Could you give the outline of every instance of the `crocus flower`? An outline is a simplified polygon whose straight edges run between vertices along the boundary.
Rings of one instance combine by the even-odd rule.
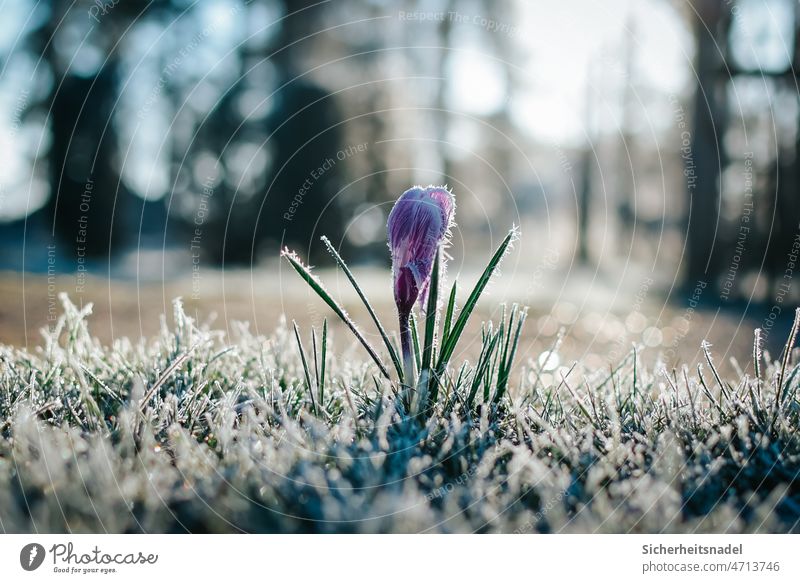
[[[398,311],[406,382],[411,384],[413,377],[413,360],[411,350],[410,316],[414,303],[418,300],[424,306],[436,254],[449,233],[455,205],[453,195],[444,187],[430,186],[426,188],[415,187],[408,190],[397,200],[388,218],[388,237],[392,260],[394,296]]]

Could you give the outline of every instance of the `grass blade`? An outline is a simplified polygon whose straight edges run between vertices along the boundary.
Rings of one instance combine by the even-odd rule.
[[[432,271],[425,317],[426,322],[425,327],[425,333],[420,372],[420,388],[424,385],[428,385],[428,380],[430,377],[430,371],[433,354],[437,319],[440,265],[441,263],[441,252],[437,252]],[[428,387],[430,390],[430,404],[435,403],[437,395],[435,388]],[[436,386],[437,382],[432,384]]]
[[[522,328],[527,316],[526,310],[518,311],[516,304],[512,309],[512,313],[509,320],[508,331],[508,336],[501,361],[500,371],[498,376],[496,392],[494,398],[495,403],[499,402],[506,391],[513,363],[519,343]],[[514,324],[515,315],[517,320],[513,340],[511,335]]]
[[[447,306],[444,326],[442,332],[442,343],[446,340],[450,332],[455,306],[455,302],[457,290],[457,280],[453,282],[453,284],[450,293]]]
[[[321,346],[321,361],[320,365],[319,388],[320,401],[322,402],[324,394],[326,368],[327,350],[327,336],[328,332],[327,319],[323,319],[323,324]]]
[[[494,378],[498,365],[498,361],[501,351],[495,349],[490,356],[491,358],[489,368],[483,378],[483,403],[489,403],[490,397],[492,379]],[[501,342],[504,336],[505,327],[502,319],[496,335],[499,342],[497,346],[501,346]]]
[[[420,392],[420,398],[427,402],[422,406],[433,407],[439,395],[439,383],[431,381],[431,363],[433,359],[433,346],[436,335],[436,326],[439,309],[439,274],[441,269],[442,257],[441,250],[438,250],[434,260],[430,283],[428,289],[428,304],[425,310],[425,343],[422,350],[422,364],[420,368],[418,388]],[[427,398],[421,392],[427,393]]]
[[[320,385],[320,373],[318,351],[316,331],[312,325],[312,351],[314,359],[314,366],[315,382],[318,389]],[[322,402],[321,398],[320,400],[321,404]]]
[[[776,402],[780,403],[780,395],[783,389],[783,387],[786,370],[790,361],[792,351],[796,343],[798,332],[800,332],[800,308],[797,308],[794,321],[782,356],[780,372],[777,379],[777,385],[776,389],[777,393],[776,398]]]
[[[317,414],[317,409],[311,377],[305,351],[303,347],[297,324],[293,320],[293,328],[301,359],[301,363],[303,367],[305,379],[312,402],[312,408],[315,415]]]
[[[410,317],[414,355],[416,370],[419,371],[421,367],[421,350],[418,333],[416,318],[412,313]],[[408,379],[408,384],[412,386],[413,379]]]
[[[784,381],[787,368],[791,359],[791,355],[797,340],[798,333],[800,332],[800,308],[796,308],[795,317],[782,357],[780,370],[776,380],[776,389],[774,413],[770,427],[770,433],[774,428],[781,411],[782,397],[784,390]]]
[[[403,382],[403,368],[399,356],[386,331],[373,308],[347,265],[327,237],[323,236],[321,239],[336,262],[345,274],[358,295],[376,326],[386,347],[397,373],[401,383]]]
[[[756,328],[754,332],[753,354],[754,370],[754,374],[760,389],[761,377],[761,369],[760,365],[762,358],[761,328]]]
[[[312,271],[300,262],[295,253],[286,249],[280,254],[286,258],[295,270],[308,284],[317,294],[336,314],[347,326],[367,351],[370,356],[376,364],[384,377],[390,380],[390,375],[374,349],[364,337],[358,329],[355,323],[344,310],[328,293],[324,288],[320,280],[310,272]]]
[[[484,380],[490,362],[498,341],[500,337],[499,333],[492,333],[491,322],[488,329],[483,332],[481,352],[477,361],[470,388],[470,392],[467,396],[466,403],[468,408],[472,408],[477,392]]]
[[[461,335],[474,308],[500,262],[506,253],[511,243],[517,236],[517,229],[512,229],[495,252],[464,305],[458,317],[453,325],[452,331],[448,334],[446,341],[442,343],[436,368],[435,377],[440,378],[446,368]]]

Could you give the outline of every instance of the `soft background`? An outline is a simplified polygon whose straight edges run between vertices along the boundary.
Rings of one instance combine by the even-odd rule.
[[[695,361],[701,340],[711,340],[723,368],[732,355],[747,367],[754,326],[764,328],[767,348],[782,346],[800,290],[793,284],[800,217],[798,146],[798,6],[790,0],[599,1],[447,0],[436,2],[237,0],[82,2],[17,0],[2,3],[0,32],[0,341],[33,348],[61,309],[55,294],[65,290],[77,305],[95,302],[92,329],[104,342],[154,333],[173,296],[183,296],[190,315],[229,330],[233,320],[248,320],[256,332],[272,331],[281,316],[317,324],[329,313],[277,258],[281,245],[289,245],[320,268],[331,289],[355,308],[347,282],[333,272],[318,239],[325,233],[342,249],[382,312],[392,318],[384,223],[393,199],[411,184],[448,183],[459,204],[448,275],[469,283],[512,223],[521,226],[522,238],[483,303],[485,313],[497,310],[501,299],[531,305],[524,357],[536,357],[564,327],[563,362],[579,357],[589,367],[607,366],[638,342],[669,363]]]

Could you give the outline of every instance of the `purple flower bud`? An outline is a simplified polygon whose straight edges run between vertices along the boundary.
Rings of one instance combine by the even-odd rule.
[[[414,303],[418,298],[422,306],[426,300],[428,285],[437,251],[448,235],[455,206],[453,195],[444,187],[430,186],[426,188],[415,187],[408,190],[397,200],[388,218],[388,232],[389,246],[391,251],[395,301],[402,321],[410,315]]]

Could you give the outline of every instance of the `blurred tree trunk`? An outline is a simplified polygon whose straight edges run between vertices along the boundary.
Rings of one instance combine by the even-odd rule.
[[[635,21],[631,12],[626,21],[626,30],[623,44],[624,72],[624,85],[622,97],[622,113],[620,133],[621,137],[617,154],[617,178],[619,186],[617,209],[620,231],[617,236],[620,244],[622,242],[621,252],[627,255],[631,250],[634,244],[633,238],[637,221],[636,212],[635,171],[637,167],[635,138],[632,131],[632,124],[631,113],[636,106],[635,99],[635,73],[634,52],[637,47],[635,40]]]
[[[594,98],[593,94],[594,64],[590,62],[587,69],[587,77],[584,101],[584,124],[587,140],[581,155],[579,166],[579,177],[577,208],[577,259],[580,264],[587,265],[590,261],[589,249],[591,209],[592,205],[592,173],[593,159],[595,155],[594,144]]]
[[[683,153],[687,203],[686,231],[687,243],[687,263],[685,284],[689,286],[699,280],[707,281],[715,277],[719,269],[714,259],[714,250],[719,220],[721,169],[727,164],[723,141],[726,130],[726,78],[723,74],[728,41],[727,24],[723,4],[715,0],[693,0],[696,13],[695,28],[697,47],[695,68],[698,80],[694,100],[691,146],[691,150]]]
[[[117,159],[118,143],[114,108],[118,92],[119,57],[114,50],[120,29],[131,15],[125,10],[111,10],[104,16],[103,27],[92,29],[91,19],[69,19],[69,10],[76,10],[64,0],[51,3],[53,14],[34,42],[54,77],[50,97],[41,105],[48,110],[52,143],[49,155],[49,174],[50,194],[45,211],[55,237],[61,245],[59,253],[81,265],[87,258],[106,256],[119,248],[126,235],[119,222],[126,208],[129,193],[121,182]],[[65,56],[57,50],[61,37],[72,34],[86,35],[81,45],[100,51],[105,59],[96,70],[75,72],[73,61],[81,61],[76,55]]]
[[[281,21],[281,29],[273,59],[279,71],[280,88],[275,95],[275,107],[267,122],[271,137],[270,144],[274,153],[273,165],[274,171],[259,218],[258,233],[269,241],[289,243],[315,263],[328,263],[330,256],[319,241],[320,235],[326,235],[333,241],[340,241],[344,231],[344,222],[339,201],[334,199],[341,186],[341,165],[337,156],[344,147],[341,126],[342,117],[334,97],[308,73],[308,57],[324,51],[326,47],[318,45],[326,39],[314,35],[320,29],[327,7],[312,0],[283,0],[284,10],[288,16]]]
[[[800,9],[795,2],[795,43],[791,65],[786,73],[775,75],[775,81],[780,92],[798,101],[798,112],[795,118],[794,142],[778,148],[775,161],[772,166],[769,184],[764,194],[775,194],[770,199],[774,205],[774,224],[770,225],[769,234],[771,235],[767,241],[767,269],[769,273],[769,297],[773,299],[787,292],[785,286],[782,292],[779,286],[787,284],[786,275],[794,276],[792,269],[787,270],[787,254],[791,253],[796,238],[800,233],[800,197],[797,193],[800,189],[800,97],[798,93],[797,63],[800,55]],[[780,114],[773,111],[772,115]]]
[[[117,248],[123,234],[117,232],[112,240],[112,233],[121,216],[126,197],[126,190],[121,185],[118,171],[116,167],[117,135],[112,120],[113,106],[117,91],[115,59],[110,59],[96,75],[83,77],[67,73],[60,80],[60,88],[54,96],[51,117],[52,147],[50,157],[51,196],[48,202],[48,212],[55,234],[64,246],[62,253],[77,260],[84,257],[103,257]]]
[[[447,143],[450,124],[450,113],[448,109],[447,98],[448,79],[447,70],[447,63],[452,43],[452,22],[448,15],[456,9],[453,0],[447,0],[443,10],[446,16],[438,23],[438,29],[440,40],[440,48],[438,54],[437,73],[440,79],[438,86],[435,106],[437,110],[434,114],[436,118],[436,125],[439,153],[441,158],[443,181],[453,184],[453,170],[449,144]]]

